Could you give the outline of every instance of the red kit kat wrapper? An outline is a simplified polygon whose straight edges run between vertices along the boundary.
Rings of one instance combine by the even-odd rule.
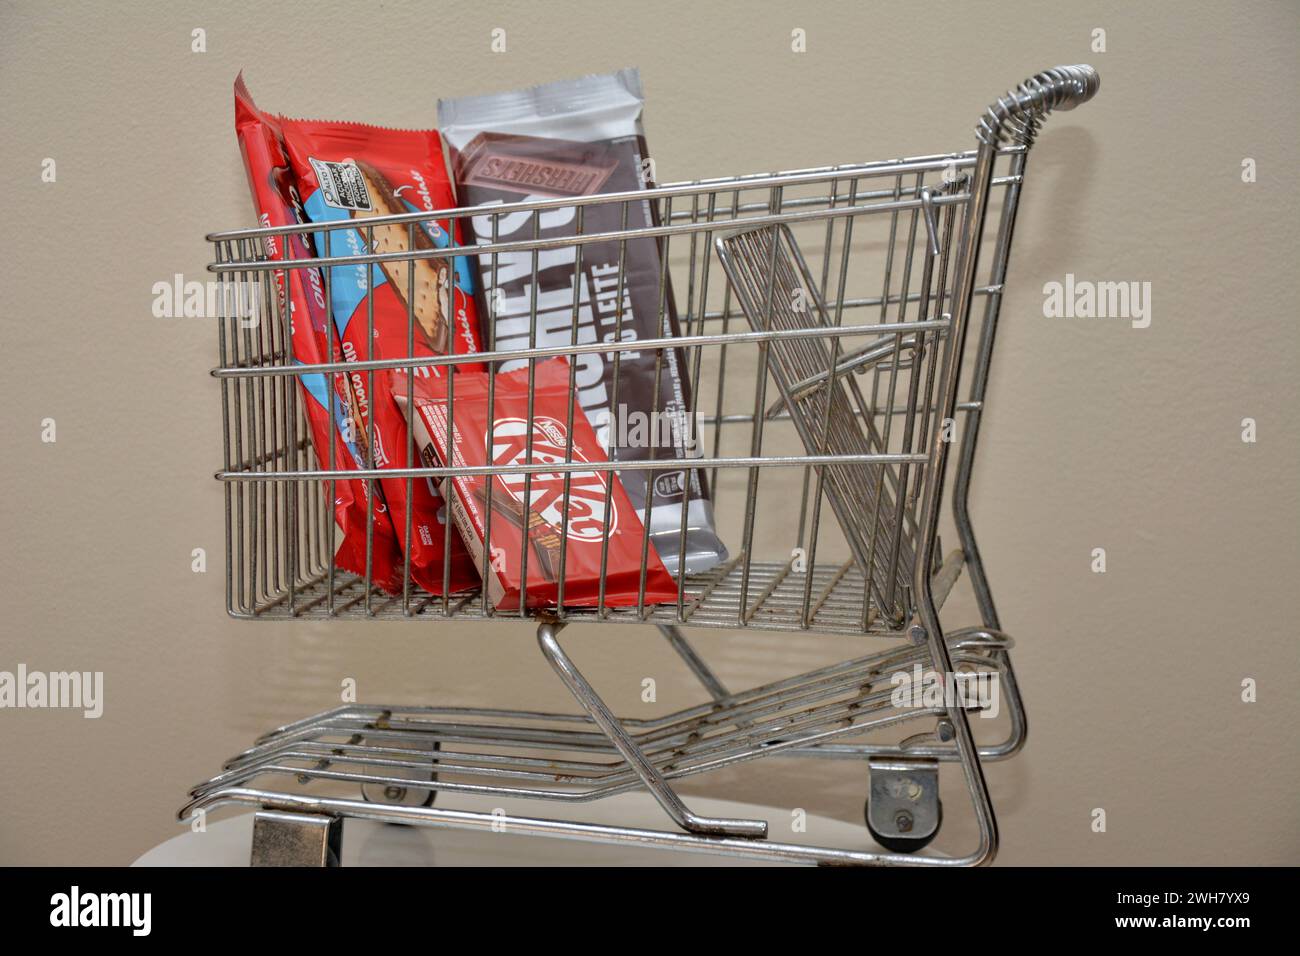
[[[480,569],[487,551],[488,595],[497,609],[553,607],[559,604],[562,555],[565,606],[597,606],[600,602],[602,541],[608,540],[604,605],[633,607],[639,603],[643,552],[645,556],[645,604],[676,601],[678,588],[653,547],[647,547],[643,523],[614,471],[569,471],[569,500],[565,511],[565,472],[534,471],[529,479],[523,474],[453,476],[443,484],[457,527]],[[418,381],[412,420],[426,464],[449,463],[453,468],[564,463],[569,454],[573,463],[605,463],[608,459],[583,411],[575,407],[571,437],[567,422],[570,398],[570,368],[563,357],[536,363],[530,421],[528,368],[496,376],[491,449],[488,445],[488,374],[456,375],[451,401],[454,421],[449,427],[445,379]]]

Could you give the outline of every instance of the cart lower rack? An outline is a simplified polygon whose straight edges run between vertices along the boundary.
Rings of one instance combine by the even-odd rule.
[[[221,322],[219,378],[224,419],[228,611],[245,619],[534,620],[541,653],[581,707],[576,714],[429,706],[347,706],[274,730],[191,792],[183,821],[228,804],[255,808],[254,863],[335,863],[346,818],[518,832],[795,862],[954,865],[986,863],[997,853],[997,829],[982,762],[1011,756],[1024,744],[1026,724],[1015,675],[971,525],[967,499],[1027,156],[1046,115],[1090,100],[1100,84],[1091,66],[1046,70],[997,100],[980,119],[974,150],[879,162],[677,184],[643,190],[305,225],[214,234],[216,271],[238,303]],[[609,599],[611,520],[601,543],[600,596],[590,607],[522,600],[506,611],[483,590],[425,589],[413,580],[408,554],[400,589],[375,578],[375,507],[368,508],[364,569],[338,567],[334,501],[340,485],[363,487],[370,503],[381,479],[448,489],[457,478],[514,479],[528,510],[538,487],[553,489],[561,502],[560,541],[568,534],[571,497],[580,479],[607,490],[636,471],[647,486],[706,488],[728,553],[709,563],[690,553],[687,500],[668,535],[647,491],[641,565],[635,598]],[[568,394],[569,445],[547,459],[532,456],[478,466],[420,457],[412,436],[406,449],[387,449],[387,467],[353,467],[317,458],[302,405],[302,378],[348,379],[355,394],[374,395],[376,375],[404,382],[409,406],[418,377],[482,361],[490,390],[506,368],[536,369],[560,355],[575,382],[586,360],[677,362],[685,385],[670,413],[690,456],[604,461],[579,459],[572,440],[577,388]],[[289,312],[266,279],[313,274],[329,289],[335,267],[477,255],[489,303],[504,266],[526,264],[524,278],[603,249],[619,263],[611,278],[622,302],[627,249],[652,242],[657,258],[661,339],[582,341],[578,335],[579,281],[573,264],[573,335],[568,345],[401,357],[330,354],[304,365],[291,354]],[[676,780],[771,756],[862,760],[871,777],[865,824],[881,848],[823,848],[769,840],[764,821],[700,817],[677,795]],[[566,626],[584,623],[653,624],[700,681],[700,704],[650,720],[617,718],[559,641]],[[687,639],[686,626],[861,637],[863,655],[738,692],[729,690]],[[438,791],[581,803],[644,787],[676,828],[662,831],[442,809]],[[573,221],[572,235],[443,247],[376,253],[374,229],[481,217],[498,226],[562,215]],[[915,855],[940,831],[939,766],[959,764],[979,831],[977,846],[957,856]],[[988,704],[965,693],[908,698],[898,690],[924,672],[967,689],[995,682],[1007,716],[997,743],[976,742],[970,717]],[[285,234],[354,228],[364,242],[352,256],[286,256]],[[592,207],[644,204],[653,211],[651,226],[600,232],[583,228]],[[944,630],[939,612],[964,571],[981,618],[974,626]],[[675,599],[647,598],[658,552],[674,573]],[[526,321],[555,321],[561,311],[534,296]],[[958,547],[944,559],[939,528],[949,510]],[[453,434],[457,403],[448,395],[448,439]],[[483,580],[498,556],[484,547]],[[373,418],[361,442],[374,449]]]

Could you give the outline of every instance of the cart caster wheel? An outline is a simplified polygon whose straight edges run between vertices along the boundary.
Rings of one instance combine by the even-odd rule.
[[[412,786],[383,785],[370,783],[361,785],[361,793],[363,800],[370,803],[405,806],[430,807],[434,805],[437,794],[437,790],[424,788],[416,785],[425,778],[414,776],[419,771],[405,770],[398,772],[412,775]],[[439,780],[436,770],[430,770],[426,779],[433,782]],[[441,748],[439,742],[435,742],[433,749],[438,752]]]
[[[432,807],[436,799],[436,791],[426,791],[420,788],[411,788],[390,786],[378,788],[373,785],[362,785],[362,798],[367,802],[380,804],[425,807]]]
[[[891,852],[908,854],[918,851],[929,845],[937,835],[943,819],[943,808],[941,800],[936,801],[937,818],[933,829],[928,835],[917,837],[905,837],[897,833],[889,835],[879,833],[871,823],[870,802],[869,798],[864,804],[864,816],[869,833],[878,844]],[[906,825],[906,821],[897,821],[896,825]]]
[[[937,759],[902,757],[893,759],[877,758],[868,761],[870,788],[864,807],[864,817],[869,833],[878,844],[891,852],[914,853],[929,845],[938,833],[943,818],[938,785],[939,767]]]

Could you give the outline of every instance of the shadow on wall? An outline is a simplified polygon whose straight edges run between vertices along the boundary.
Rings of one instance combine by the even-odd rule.
[[[1033,229],[1034,235],[1042,237],[1032,244],[1014,244],[1008,274],[1010,282],[1015,283],[1018,276],[1055,276],[1063,270],[1068,271],[1079,241],[1078,224],[1088,218],[1080,215],[1089,204],[1094,191],[1096,161],[1099,151],[1092,132],[1083,126],[1052,129],[1053,118],[1049,118],[1042,135],[1051,137],[1051,150],[1039,145],[1032,150],[1026,162],[1028,205],[1022,195],[1022,209],[1037,221],[1054,224],[1051,228]]]

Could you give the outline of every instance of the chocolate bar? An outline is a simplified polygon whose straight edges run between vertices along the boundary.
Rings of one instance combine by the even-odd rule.
[[[400,254],[445,247],[454,241],[454,221],[430,219],[415,227],[374,223],[374,217],[395,213],[431,212],[455,205],[436,131],[393,130],[353,123],[287,119],[280,121],[297,192],[307,218],[320,225],[347,223],[347,228],[322,229],[313,236],[320,257],[349,258],[372,251]],[[329,308],[340,347],[339,358],[349,363],[374,359],[403,359],[480,351],[472,292],[473,276],[464,256],[451,259],[329,265],[325,274]],[[381,476],[378,480],[398,542],[408,557],[412,581],[431,593],[456,592],[477,586],[478,576],[459,536],[447,527],[446,508],[431,484]],[[408,425],[394,395],[406,391],[408,374],[404,369],[349,373],[364,434],[373,434],[373,466],[384,471],[407,467]],[[409,377],[451,375],[450,368],[429,366],[412,369]],[[454,272],[457,278],[453,291],[446,279]],[[447,294],[454,291],[454,309]]]
[[[643,100],[636,70],[506,93],[438,102],[441,131],[450,147],[459,203],[478,206],[639,190],[648,184],[645,140],[640,125]],[[643,515],[649,498],[649,536],[670,571],[700,572],[727,558],[726,548],[715,533],[712,505],[703,471],[687,466],[700,452],[689,419],[691,404],[684,351],[666,348],[661,353],[633,350],[575,355],[577,398],[612,461],[663,460],[663,469],[620,471],[619,476],[637,512]],[[530,250],[479,255],[482,294],[495,308],[480,307],[485,337],[495,351],[573,345],[574,306],[577,302],[577,343],[634,341],[680,334],[671,286],[663,272],[659,239],[640,238],[583,245],[579,270],[576,245],[560,246],[537,255]],[[575,236],[578,208],[561,205],[536,214],[479,215],[472,218],[477,244]],[[659,225],[652,203],[594,203],[583,207],[583,233],[611,232]],[[684,498],[686,502],[686,552],[679,554]],[[503,372],[527,364],[522,360],[502,363]]]
[[[528,193],[556,197],[583,196],[599,192],[618,168],[619,156],[604,148],[591,149],[580,143],[566,143],[569,156],[559,155],[558,140],[484,132],[478,135],[459,155],[459,181],[466,187],[511,190],[525,189]]]
[[[369,574],[372,581],[391,593],[401,590],[401,555],[383,490],[356,479],[323,484],[327,498],[333,488],[332,512],[341,534],[333,559],[338,569],[361,575]],[[240,75],[234,86],[236,129],[260,226],[294,226],[304,220],[285,148],[280,119],[257,108]],[[297,376],[303,411],[319,468],[332,464],[338,469],[371,468],[373,459],[354,392],[346,376],[306,373]],[[289,326],[292,360],[297,365],[318,365],[341,355],[340,343],[326,311],[321,276],[316,269],[277,269],[273,274],[281,317],[295,317]],[[280,262],[314,258],[310,237],[290,233],[280,237],[266,236],[267,258]]]
[[[526,532],[541,570],[547,581],[556,581],[558,577],[559,556],[562,545],[561,536],[540,515],[530,509],[525,513],[522,503],[510,496],[502,494],[494,488],[489,492],[483,485],[476,485],[470,490],[474,497],[487,510],[489,506],[494,516],[503,516],[518,529]]]
[[[440,462],[456,467],[494,466],[492,475],[459,475],[445,479],[442,488],[456,526],[484,576],[489,597],[499,610],[517,610],[526,595],[527,607],[578,606],[625,606],[676,600],[679,591],[654,550],[646,546],[644,526],[617,476],[611,471],[593,469],[518,471],[519,466],[605,463],[606,458],[585,415],[575,407],[569,430],[570,367],[563,357],[537,362],[530,385],[529,369],[497,374],[494,387],[489,388],[490,372],[454,375],[454,399],[447,398],[447,379],[416,379],[413,408],[406,409],[424,460],[432,468]]]

